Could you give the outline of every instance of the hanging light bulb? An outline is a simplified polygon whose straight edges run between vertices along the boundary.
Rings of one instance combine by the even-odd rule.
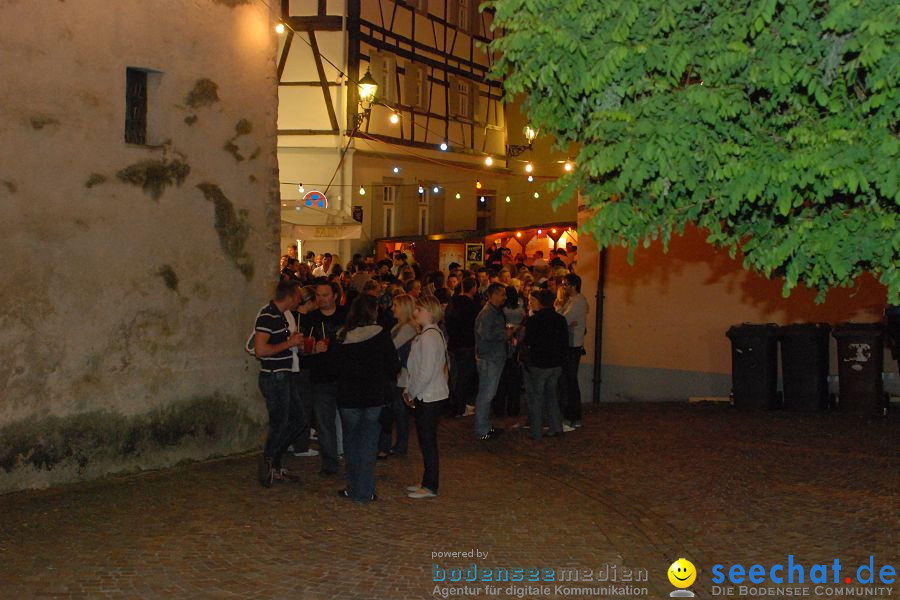
[[[530,163],[526,163],[525,168],[524,168],[526,173],[532,173],[533,171],[533,165]]]
[[[538,229],[537,232],[538,235],[542,235],[542,229]]]
[[[493,162],[493,158],[491,156],[487,156],[484,161],[484,164],[489,167],[492,166]]]
[[[512,202],[511,201],[510,195],[505,197],[505,202],[508,203]]]
[[[564,163],[564,170],[567,172],[571,172],[573,168],[573,164],[569,161],[566,161],[565,165]]]
[[[455,199],[459,200],[460,198],[461,200],[461,194],[457,192],[455,195]]]
[[[558,233],[557,232],[557,231],[554,227],[552,230],[551,228],[551,233],[554,234]]]
[[[392,124],[396,124],[399,123],[400,119],[399,115],[395,112],[394,113],[393,112],[389,118],[389,119]]]
[[[440,150],[445,151],[447,151],[449,146],[448,145],[446,141],[442,141],[439,147],[440,147]]]
[[[394,166],[392,170],[394,174],[395,173],[396,174],[400,172],[400,168],[398,166]]]
[[[521,238],[522,234],[521,232],[516,232],[516,236],[517,238]]]
[[[298,187],[298,191],[301,195],[305,194],[305,189],[302,183],[300,183]]]
[[[439,188],[438,186],[434,186],[432,190],[432,191],[434,194],[438,194],[439,192]]]
[[[361,185],[359,189],[359,194],[360,196],[364,196],[366,193],[365,188]]]
[[[531,175],[529,175],[527,179],[529,183],[534,181],[534,177]]]
[[[419,185],[418,188],[418,192],[420,195],[424,194],[424,187],[421,185]]]
[[[538,192],[534,192],[534,198],[537,199],[541,196],[539,194]]]
[[[275,25],[275,31],[279,34],[280,34],[284,33],[285,29],[285,25],[280,22]]]
[[[480,197],[480,202],[483,203],[485,202],[485,197],[483,196]]]
[[[482,189],[482,184],[480,180],[476,179],[475,185],[476,189]]]

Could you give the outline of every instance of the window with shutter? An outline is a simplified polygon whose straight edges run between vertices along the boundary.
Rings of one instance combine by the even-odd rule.
[[[457,26],[461,31],[468,32],[470,29],[470,0],[456,0],[456,9],[457,13],[456,20]]]
[[[407,62],[405,69],[404,83],[405,103],[415,108],[426,110],[428,109],[428,90],[427,86],[428,82],[427,73],[424,66],[416,64],[411,62]]]
[[[457,100],[456,113],[459,117],[471,119],[472,115],[470,104],[471,92],[470,83],[462,79],[457,79],[456,86],[456,96]]]

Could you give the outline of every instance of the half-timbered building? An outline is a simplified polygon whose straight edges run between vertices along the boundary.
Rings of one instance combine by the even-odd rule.
[[[493,58],[486,46],[492,37],[490,12],[479,12],[477,0],[283,0],[281,7],[285,29],[278,61],[280,92],[279,123],[279,153],[284,245],[299,239],[307,249],[337,252],[344,260],[354,251],[371,248],[376,238],[506,226],[498,218],[510,175],[506,161],[507,129],[500,82],[487,79]],[[368,75],[378,84],[373,103],[361,102],[357,84]],[[310,191],[320,191],[327,199],[327,206],[309,202]]]

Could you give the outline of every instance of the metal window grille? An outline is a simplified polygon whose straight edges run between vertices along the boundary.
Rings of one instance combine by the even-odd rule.
[[[126,102],[125,139],[126,143],[146,145],[147,139],[147,72],[138,69],[128,68],[126,72]]]

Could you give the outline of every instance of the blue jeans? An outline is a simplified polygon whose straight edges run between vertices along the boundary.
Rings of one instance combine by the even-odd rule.
[[[378,441],[381,427],[379,421],[383,406],[364,408],[340,408],[346,464],[347,492],[352,499],[362,502],[371,500],[375,492],[375,469]]]
[[[338,472],[338,445],[336,424],[337,408],[336,410],[337,383],[324,383],[320,384],[313,384],[312,389],[313,407],[317,422],[321,460],[321,471],[326,474],[333,474]]]
[[[275,468],[282,468],[282,456],[290,443],[299,432],[302,427],[303,417],[303,410],[293,372],[281,372],[273,373],[261,372],[259,376],[259,388],[265,399],[269,418],[269,430],[264,449],[264,457],[271,459]]]
[[[298,435],[293,441],[294,451],[298,453],[309,451],[310,432],[312,413],[312,392],[310,378],[310,371],[307,369],[303,369],[298,372],[293,374],[298,393],[300,398],[302,410],[302,426]]]
[[[408,449],[409,427],[409,410],[402,399],[403,388],[393,385],[391,404],[385,407],[386,414],[382,414],[381,422],[382,428],[379,441],[379,451],[385,453],[392,452],[396,454],[405,455]],[[396,428],[396,442],[393,442],[393,429]]]
[[[491,426],[490,422],[492,401],[497,391],[505,360],[492,360],[477,358],[476,362],[479,379],[478,392],[475,403],[475,431],[477,438],[489,433]]]
[[[561,433],[562,429],[561,416],[557,392],[562,371],[562,367],[540,368],[531,366],[524,369],[524,375],[527,397],[531,435],[533,439],[540,439],[542,435],[542,422],[543,412],[547,412],[549,420],[549,434],[555,435]]]

